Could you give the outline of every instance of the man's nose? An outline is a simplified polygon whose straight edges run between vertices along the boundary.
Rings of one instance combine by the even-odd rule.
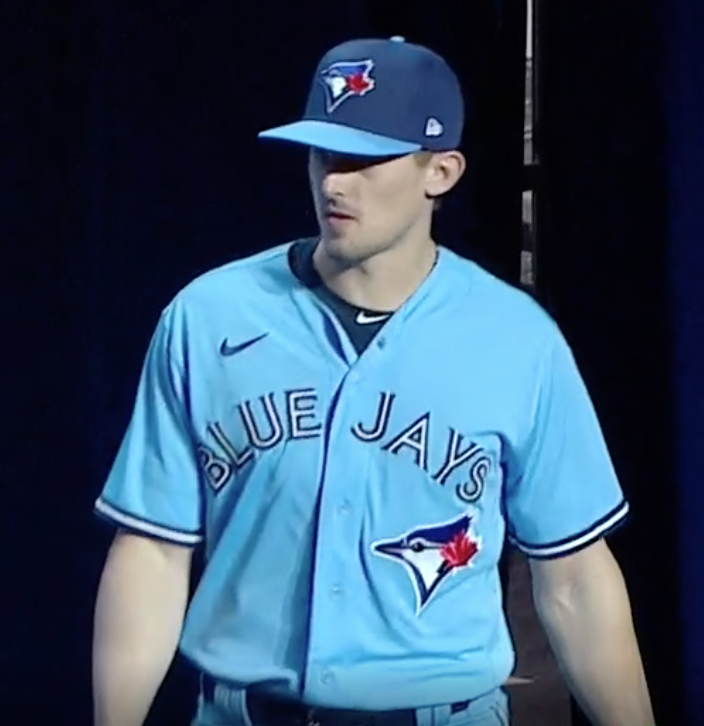
[[[322,177],[322,182],[321,186],[324,196],[330,199],[338,198],[345,195],[345,190],[349,183],[349,181],[346,177],[345,173],[337,171],[324,171]]]

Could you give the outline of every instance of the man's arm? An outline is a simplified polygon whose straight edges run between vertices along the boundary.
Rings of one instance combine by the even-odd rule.
[[[642,663],[632,621],[629,599],[620,568],[604,541],[600,540],[586,548],[560,558],[531,561],[535,607],[567,684],[584,712],[595,726],[654,726],[654,718]]]
[[[101,578],[95,610],[93,653],[94,726],[142,726],[176,652],[188,599],[192,549],[126,533],[118,533],[110,549]]]

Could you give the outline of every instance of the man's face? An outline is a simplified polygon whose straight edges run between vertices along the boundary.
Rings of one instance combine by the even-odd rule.
[[[464,168],[462,164],[453,172],[453,160],[444,159],[442,155],[422,154],[380,159],[376,158],[345,156],[314,149],[310,152],[309,169],[310,184],[323,243],[329,255],[351,263],[367,259],[396,245],[412,231],[424,225],[429,228],[432,206],[432,197],[443,193],[453,186]]]

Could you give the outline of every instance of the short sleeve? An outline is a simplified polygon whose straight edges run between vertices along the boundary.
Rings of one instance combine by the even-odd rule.
[[[607,534],[623,521],[629,509],[612,463],[596,413],[571,351],[558,330],[540,371],[529,424],[522,441],[515,446],[507,466],[505,498],[508,540],[530,557],[543,558],[563,556],[587,546]]]
[[[178,544],[194,545],[201,541],[201,492],[197,453],[187,414],[186,397],[187,392],[179,352],[184,347],[178,343],[178,332],[171,305],[162,313],[150,342],[141,373],[131,419],[104,487],[95,504],[96,513],[118,525]]]

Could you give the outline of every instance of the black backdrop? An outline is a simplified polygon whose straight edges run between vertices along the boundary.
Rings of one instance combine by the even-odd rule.
[[[23,718],[84,725],[90,723],[89,658],[93,599],[109,533],[93,520],[91,509],[126,425],[145,348],[162,305],[187,281],[210,267],[314,230],[308,199],[305,158],[299,150],[257,142],[256,131],[299,115],[317,57],[330,45],[356,35],[402,35],[434,46],[455,64],[473,96],[484,99],[484,115],[471,115],[470,125],[492,130],[465,182],[440,216],[438,233],[450,247],[468,254],[470,237],[476,254],[487,266],[516,281],[519,273],[522,109],[523,6],[515,1],[499,8],[490,0],[479,0],[469,12],[470,24],[460,18],[461,1],[447,2],[444,14],[429,19],[422,3],[349,2],[333,7],[318,0],[296,7],[265,0],[237,5],[219,0],[141,4],[96,0],[80,4],[6,2],[0,8],[0,120],[3,143],[0,205],[4,322],[1,468],[3,540],[6,554],[3,646],[0,650],[0,709],[3,723],[19,708]],[[193,707],[193,675],[179,662],[158,702],[154,722],[186,723]],[[491,99],[489,77],[498,85],[514,84],[513,92]],[[481,198],[481,213],[469,214],[473,196]]]
[[[140,4],[98,0],[77,4],[7,1],[0,6],[0,240],[3,320],[0,472],[2,533],[5,554],[0,702],[3,723],[19,708],[26,719],[87,725],[90,719],[89,656],[93,596],[108,539],[89,511],[125,427],[144,350],[161,307],[182,284],[211,266],[313,230],[303,160],[299,151],[257,143],[257,130],[298,115],[313,64],[330,44],[357,34],[400,34],[434,46],[457,66],[476,106],[466,144],[471,173],[437,221],[440,239],[516,283],[519,269],[524,8],[517,0],[446,1],[440,14],[419,2],[350,2],[333,7],[318,0],[294,7],[264,0],[239,5],[218,0]],[[700,726],[704,682],[701,568],[697,546],[704,523],[697,454],[704,404],[697,362],[702,360],[702,220],[695,191],[704,183],[701,37],[704,23],[696,0],[671,0],[667,8],[626,0],[583,5],[578,12],[554,3],[542,13],[545,25],[541,126],[540,295],[567,330],[590,383],[637,517],[615,541],[634,591],[634,606],[662,723],[684,723],[679,706],[688,705],[687,724]],[[154,714],[169,724],[186,723],[192,704],[192,675],[179,663]]]
[[[663,51],[652,5],[642,7],[635,17],[629,3],[601,4],[575,14],[544,2],[542,21],[542,63],[539,137],[546,194],[541,196],[538,222],[542,233],[540,254],[541,297],[555,315],[572,343],[600,414],[615,462],[633,509],[631,524],[612,541],[626,572],[634,605],[634,613],[657,704],[666,699],[673,704],[665,723],[679,723],[676,701],[682,694],[680,663],[662,655],[678,643],[682,630],[674,618],[679,598],[677,572],[673,567],[678,545],[669,533],[676,532],[678,512],[671,472],[675,454],[672,421],[672,361],[666,350],[670,336],[665,279],[666,184],[663,173],[665,129],[653,70]],[[659,540],[655,554],[643,546],[654,537]]]
[[[541,155],[542,189],[538,213],[540,295],[571,340],[601,417],[618,470],[633,507],[632,523],[613,540],[631,590],[633,609],[660,724],[703,726],[704,717],[704,565],[698,551],[704,524],[704,491],[701,474],[701,449],[704,438],[704,217],[701,195],[704,183],[704,6],[699,0],[625,0],[574,5],[540,2],[541,44],[538,142]]]

